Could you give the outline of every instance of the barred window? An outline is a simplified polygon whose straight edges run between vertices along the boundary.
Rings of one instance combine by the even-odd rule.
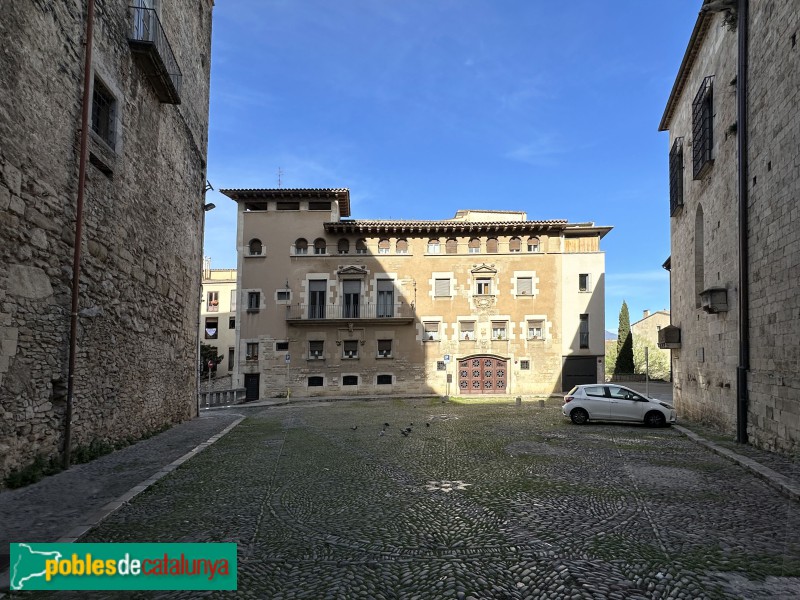
[[[683,172],[684,168],[683,153],[683,138],[677,138],[670,152],[669,159],[670,208],[670,216],[675,215],[678,210],[683,206]]]
[[[712,164],[713,140],[713,75],[704,79],[694,99],[692,108],[693,138],[692,142],[693,156],[693,179],[699,179],[705,174]]]
[[[115,126],[117,106],[117,102],[114,96],[109,90],[99,79],[95,78],[93,90],[91,121],[91,128],[112,150],[115,149],[116,133]]]

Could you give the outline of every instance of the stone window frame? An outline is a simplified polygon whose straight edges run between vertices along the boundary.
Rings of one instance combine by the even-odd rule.
[[[507,320],[493,319],[490,324],[491,330],[491,340],[496,341],[505,341],[509,339],[509,321]]]
[[[549,339],[550,333],[551,323],[549,322],[546,314],[526,314],[523,321],[520,324],[526,340],[529,342],[541,342]],[[533,323],[540,323],[541,331],[541,337],[531,337],[530,332],[532,322]]]
[[[713,86],[714,75],[709,75],[704,78],[692,102],[692,145],[693,179],[697,180],[702,178],[709,170],[714,163],[713,152],[714,133]]]
[[[530,370],[531,368],[530,363],[531,363],[530,359],[521,359],[520,362],[520,370]]]
[[[378,373],[375,377],[375,385],[394,385],[395,381],[395,376],[390,373]],[[389,380],[386,381],[387,376]]]
[[[114,93],[105,78],[101,76],[95,71],[92,82],[90,126],[95,138],[105,144],[111,150],[117,153],[117,139],[120,129],[118,121],[121,104],[119,99],[121,95]]]
[[[356,339],[352,340],[342,340],[342,360],[357,360],[360,358],[359,349],[359,340]]]
[[[247,252],[244,257],[266,257],[266,249],[264,245],[259,238],[252,238],[248,243],[247,248]]]
[[[346,374],[343,373],[341,376],[341,386],[343,387],[347,386],[348,387],[358,387],[360,384],[360,377],[358,374],[354,374],[350,373]],[[348,378],[355,378],[355,382],[347,383]]]
[[[245,357],[246,361],[257,361],[259,358],[259,342],[245,342]]]
[[[306,379],[306,388],[317,387],[325,387],[325,375],[308,375]]]
[[[262,307],[261,296],[261,292],[258,290],[249,290],[245,292],[247,295],[247,312],[255,312],[260,311]]]
[[[471,318],[469,319],[459,319],[458,324],[459,329],[458,334],[460,341],[476,341],[476,333],[477,323],[475,318]],[[464,330],[463,327],[466,322],[472,325],[472,330]],[[471,337],[469,335],[471,331]]]
[[[394,350],[394,340],[390,338],[382,338],[377,339],[376,343],[377,359],[389,359],[393,358]],[[388,342],[388,350],[385,348]]]
[[[429,343],[440,342],[442,337],[442,322],[441,318],[426,317],[421,319],[422,325],[422,339],[423,343]],[[436,326],[435,330],[431,327],[435,325]]]
[[[291,303],[291,299],[292,295],[291,289],[287,288],[280,288],[275,291],[275,300],[276,304],[281,305],[287,305]],[[282,299],[281,295],[286,295]]]

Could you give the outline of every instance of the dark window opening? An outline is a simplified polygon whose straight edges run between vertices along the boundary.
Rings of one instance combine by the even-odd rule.
[[[322,387],[324,383],[324,378],[320,376],[312,376],[308,378],[308,387]]]
[[[288,351],[289,349],[289,342],[287,341],[283,341],[281,342],[275,342],[275,351]]]
[[[391,356],[392,352],[392,339],[380,339],[377,343],[378,355],[381,357],[387,357]]]
[[[693,138],[692,142],[693,158],[693,179],[699,179],[705,174],[712,164],[713,142],[713,76],[708,76],[703,81],[694,99],[692,109],[692,128]]]
[[[260,292],[248,292],[248,310],[260,310]]]
[[[358,385],[358,376],[354,375],[345,375],[342,379],[342,384],[345,386],[354,386]]]
[[[323,354],[324,345],[324,341],[318,340],[313,341],[309,341],[309,358],[322,358]]]
[[[263,251],[263,247],[262,242],[258,239],[254,239],[249,242],[248,250],[249,248],[249,255],[254,256],[261,255]]]
[[[99,79],[95,78],[94,83],[92,105],[91,125],[92,129],[111,149],[115,149],[115,124],[117,105],[116,99],[108,89]]]
[[[682,138],[677,138],[669,155],[669,174],[670,196],[670,216],[673,216],[683,205],[683,176],[684,166],[683,155]]]
[[[579,344],[580,348],[589,348],[589,314],[580,314]]]
[[[218,321],[217,317],[207,317],[205,320],[205,339],[217,339],[218,335]]]
[[[300,206],[299,207],[299,202],[283,201],[278,201],[276,206],[277,210],[299,210]]]
[[[377,384],[380,385],[391,385],[392,383],[392,375],[382,374],[377,376]]]
[[[309,210],[327,211],[331,210],[331,202],[317,201],[309,201],[308,206]]]
[[[236,323],[236,319],[234,316],[230,316],[232,317],[229,317],[229,329],[235,329]]]
[[[520,369],[523,370],[530,370],[530,361],[528,360],[521,360],[520,363]]]

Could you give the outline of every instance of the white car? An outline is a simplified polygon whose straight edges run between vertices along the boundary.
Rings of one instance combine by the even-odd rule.
[[[629,422],[643,423],[652,427],[662,427],[677,421],[677,413],[673,406],[658,399],[650,398],[624,386],[613,384],[586,384],[575,386],[564,398],[562,413],[576,424],[584,424],[590,420]]]

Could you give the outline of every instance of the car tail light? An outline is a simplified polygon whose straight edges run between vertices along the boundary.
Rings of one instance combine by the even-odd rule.
[[[565,396],[564,398],[564,402],[565,404],[570,402],[570,401],[574,399],[574,396]]]

